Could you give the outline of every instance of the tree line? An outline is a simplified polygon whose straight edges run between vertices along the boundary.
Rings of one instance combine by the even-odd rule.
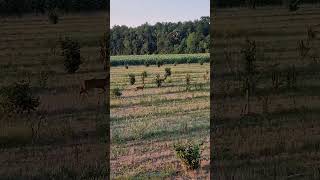
[[[27,13],[43,14],[51,10],[56,9],[67,13],[70,12],[85,11],[106,10],[109,5],[109,1],[107,0],[0,0],[0,15],[16,15],[20,16]]]
[[[201,17],[199,20],[183,22],[179,22],[175,23],[169,22],[161,23],[159,22],[154,25],[151,25],[147,23],[137,27],[128,27],[124,25],[120,26],[117,25],[111,28],[110,47],[110,51],[111,55],[132,55],[155,54],[168,54],[172,53],[176,54],[189,53],[202,53],[209,52],[210,34],[209,28],[210,26],[210,17]]]

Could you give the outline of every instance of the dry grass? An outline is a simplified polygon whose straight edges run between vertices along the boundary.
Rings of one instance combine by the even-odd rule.
[[[99,41],[106,29],[106,20],[107,16],[105,12],[98,12],[94,13],[72,14],[63,16],[58,24],[54,25],[49,23],[46,16],[36,16],[28,15],[21,18],[8,17],[8,18],[1,17],[0,42],[1,75],[0,86],[4,86],[20,80],[27,79],[26,73],[30,75],[31,85],[36,93],[40,98],[41,103],[36,114],[28,116],[1,117],[0,150],[1,167],[0,176],[4,178],[16,178],[23,177],[27,179],[32,177],[42,179],[90,178],[105,179],[106,173],[105,160],[107,147],[104,141],[104,134],[103,123],[106,118],[103,106],[103,97],[96,92],[91,92],[88,98],[81,100],[79,96],[80,81],[94,77],[104,77],[103,66],[98,63],[99,53]],[[56,55],[53,48],[60,36],[71,36],[79,40],[81,44],[81,51],[84,61],[78,73],[71,75],[65,73],[59,52],[59,46],[56,46]],[[41,68],[50,72],[47,88],[39,88],[39,73]],[[32,122],[39,125],[36,134],[32,134]]]
[[[292,13],[281,7],[265,8],[260,8],[256,10],[236,9],[217,10],[215,18],[215,26],[213,38],[215,53],[212,57],[217,65],[214,73],[218,76],[212,83],[216,85],[214,91],[216,99],[214,104],[217,108],[213,111],[217,118],[215,122],[217,129],[212,130],[214,139],[214,167],[213,172],[216,179],[307,179],[319,179],[319,136],[320,124],[316,121],[319,117],[319,99],[320,95],[317,89],[319,85],[319,64],[307,59],[301,61],[297,50],[298,40],[306,39],[307,27],[318,23],[317,19],[320,17],[319,8],[304,5],[299,11]],[[245,116],[241,115],[241,111],[246,103],[245,95],[237,89],[237,81],[233,77],[223,55],[224,48],[231,52],[232,56],[231,65],[235,68],[242,61],[240,51],[243,46],[246,36],[256,41],[259,50],[257,56],[257,64],[262,75],[254,95],[251,99],[251,115]],[[278,68],[282,73],[282,78],[285,79],[285,73],[284,69],[294,64],[298,72],[296,89],[287,90],[284,85],[280,89],[274,90],[271,86],[271,69],[266,68],[273,63],[280,63]],[[264,112],[265,108],[262,97],[269,96],[268,111]],[[226,90],[227,81],[231,86]],[[315,43],[315,47],[319,49],[319,43]],[[223,34],[228,36],[221,36]]]

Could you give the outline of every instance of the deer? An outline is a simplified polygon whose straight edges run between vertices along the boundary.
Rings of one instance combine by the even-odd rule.
[[[87,94],[88,94],[88,90],[93,89],[102,89],[104,93],[105,91],[106,93],[106,89],[108,80],[106,78],[104,79],[94,79],[84,80],[81,85],[80,90],[80,95],[84,93]]]

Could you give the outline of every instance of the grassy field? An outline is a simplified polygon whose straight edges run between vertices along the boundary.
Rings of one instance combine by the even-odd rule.
[[[320,16],[320,6],[303,5],[297,12],[290,12],[282,7],[267,7],[250,10],[244,8],[218,9],[214,14],[214,28],[212,32],[214,52],[211,56],[214,61],[214,80],[212,84],[214,88],[215,100],[213,108],[215,119],[215,129],[211,130],[213,134],[214,162],[213,173],[215,179],[319,179],[320,175],[319,162],[320,138],[319,109],[320,105],[319,80],[320,63],[318,54],[320,46],[319,38],[314,38],[309,44],[312,48],[308,54],[316,58],[302,58],[299,54],[298,41],[303,40],[306,45],[308,25],[318,25]],[[257,73],[253,78],[260,77],[257,81],[249,99],[251,107],[250,113],[242,113],[247,102],[246,94],[242,85],[245,77],[236,72],[245,73],[244,49],[246,37],[252,41],[256,42],[255,62]],[[291,87],[290,81],[295,75],[296,80]],[[313,29],[319,31],[319,26]]]
[[[111,96],[111,132],[112,136],[111,155],[111,166],[112,178],[117,179],[133,178],[148,179],[196,178],[209,179],[209,173],[209,80],[203,77],[209,69],[209,64],[205,62],[203,65],[198,64],[193,64],[165,65],[160,67],[154,66],[129,66],[127,70],[124,66],[111,68],[111,89],[118,88],[122,89],[122,97]],[[173,144],[182,141],[186,141],[203,142],[201,158],[201,168],[197,171],[186,171],[181,167],[181,163],[175,155]],[[156,87],[155,78],[158,73],[163,77],[166,68],[171,68],[172,75],[166,79],[162,87]],[[144,89],[136,91],[134,87],[142,85],[141,74],[143,71],[147,72],[147,76]],[[130,85],[128,74],[136,74],[136,81],[134,85]],[[185,80],[187,73],[191,78],[191,83],[190,88],[187,92]]]
[[[41,103],[36,113],[29,115],[9,117],[0,114],[0,175],[1,179],[23,177],[27,179],[32,177],[40,179],[54,178],[59,179],[63,178],[87,179],[92,178],[105,179],[105,155],[107,146],[104,141],[104,133],[103,124],[106,118],[103,107],[103,97],[91,91],[88,98],[83,100],[79,99],[79,87],[81,80],[92,78],[105,78],[102,66],[99,62],[99,40],[106,31],[106,26],[107,13],[103,12],[72,14],[62,16],[59,23],[55,25],[48,23],[47,16],[40,16],[26,15],[21,18],[11,17],[0,17],[0,27],[0,86],[4,87],[18,81],[30,79],[33,90],[40,99]],[[78,72],[74,74],[67,74],[64,69],[59,47],[56,43],[59,37],[68,36],[77,39],[81,45],[81,55],[84,61]],[[45,71],[49,73],[46,87],[40,87],[40,71]],[[37,125],[37,136],[32,136],[32,128],[35,122]]]

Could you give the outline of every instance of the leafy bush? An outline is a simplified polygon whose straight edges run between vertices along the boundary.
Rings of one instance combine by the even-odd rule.
[[[30,83],[14,83],[16,84],[10,86],[1,88],[0,91],[0,109],[2,112],[11,114],[12,113],[25,113],[25,112],[29,113],[32,111],[36,110],[40,103],[39,97],[35,97],[33,93],[29,84]]]
[[[112,89],[112,94],[117,97],[120,97],[122,94],[122,92],[120,88],[116,87],[117,88]]]
[[[148,75],[146,71],[143,71],[141,74],[141,78],[143,85],[145,81],[145,79]]]
[[[157,62],[157,66],[159,67],[163,65],[163,61],[159,60]]]
[[[185,78],[186,82],[185,81],[186,85],[186,90],[189,90],[190,88],[190,83],[191,85],[190,81],[191,83],[191,78],[190,74],[186,74]]]
[[[157,74],[156,77],[155,81],[157,86],[157,87],[161,87],[163,81],[162,80],[160,77],[160,74]]]
[[[129,81],[131,85],[134,85],[136,80],[135,77],[135,75],[133,74],[129,74]]]
[[[74,73],[78,70],[81,63],[80,48],[80,43],[68,37],[67,37],[63,40],[61,40],[61,44],[62,56],[64,56],[64,64],[65,68],[68,73]]]
[[[176,153],[176,155],[184,164],[189,169],[194,170],[199,168],[200,167],[200,163],[201,153],[200,148],[201,144],[186,143],[184,144],[174,144],[174,148]]]
[[[151,66],[150,65],[149,61],[145,60],[147,61],[144,61],[144,65],[147,67]]]
[[[165,68],[165,76],[171,76],[171,68]]]
[[[59,16],[56,9],[52,10],[48,13],[48,18],[50,23],[55,24],[57,24],[59,20]]]
[[[44,70],[41,70],[39,73],[39,80],[38,78],[39,87],[43,88],[47,88],[48,81],[49,77],[49,72]]]

